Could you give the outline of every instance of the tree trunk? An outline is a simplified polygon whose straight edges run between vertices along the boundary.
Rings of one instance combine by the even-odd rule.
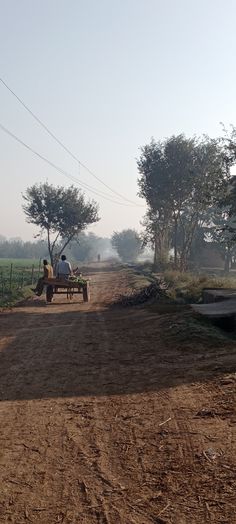
[[[185,271],[187,270],[189,258],[191,250],[191,248],[194,236],[198,222],[198,214],[196,215],[195,213],[195,217],[193,216],[191,221],[187,228],[183,226],[183,241],[180,258],[180,271],[184,272]]]
[[[224,267],[224,271],[227,275],[229,273],[230,267],[231,255],[229,247],[227,245],[225,255]]]
[[[178,263],[177,250],[177,238],[178,226],[177,217],[175,217],[174,220],[174,265],[176,270],[177,268]]]
[[[153,269],[156,270],[158,269],[158,235],[156,231],[155,235],[154,244],[154,254]]]
[[[181,272],[185,272],[187,268],[187,255],[185,251],[186,250],[182,250],[180,258],[180,261],[179,268]]]
[[[51,244],[50,236],[50,232],[48,228],[47,230],[47,236],[48,252],[49,252],[50,260],[52,266],[53,268],[53,252]]]
[[[53,258],[53,254],[51,251],[49,252],[51,265],[53,267],[54,262]]]

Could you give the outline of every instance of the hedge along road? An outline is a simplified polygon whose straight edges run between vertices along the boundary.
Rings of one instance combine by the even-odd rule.
[[[68,305],[64,297],[58,297],[52,305],[45,307],[43,299],[33,299],[11,311],[1,313],[0,392],[0,522],[62,524],[143,524],[224,522],[230,524],[236,522],[235,484],[236,448],[235,377],[234,373],[236,354],[234,341],[216,334],[192,319],[191,313],[183,308],[163,311],[157,307],[110,308],[112,301],[129,288],[128,273],[116,267],[101,265],[91,276],[92,299],[88,305],[79,300]]]

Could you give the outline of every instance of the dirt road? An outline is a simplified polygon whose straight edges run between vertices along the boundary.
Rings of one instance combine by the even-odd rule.
[[[139,308],[111,308],[110,303],[128,287],[126,272],[110,267],[102,267],[91,275],[92,302],[86,305],[81,301],[70,304],[58,297],[52,305],[45,306],[43,299],[34,299],[13,310],[0,315],[1,336],[0,367],[0,523],[85,524],[166,524],[236,523],[236,408],[235,402],[236,380],[236,344],[231,340],[214,334],[193,320],[190,312],[183,309],[163,310],[153,307]]]

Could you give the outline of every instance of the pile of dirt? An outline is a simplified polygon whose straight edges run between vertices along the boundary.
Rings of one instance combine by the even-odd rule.
[[[116,302],[112,305],[127,306],[131,306],[140,305],[149,302],[155,302],[161,299],[167,299],[167,295],[166,291],[167,287],[164,281],[160,280],[157,282],[151,283],[150,285],[145,287],[138,291],[134,289],[130,294],[120,296]]]

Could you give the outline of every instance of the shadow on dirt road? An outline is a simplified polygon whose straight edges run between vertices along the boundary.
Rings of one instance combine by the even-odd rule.
[[[1,316],[2,330],[2,339],[0,357],[0,400],[9,400],[36,399],[54,397],[68,397],[134,394],[168,388],[180,384],[206,380],[235,369],[235,348],[210,347],[206,348],[202,343],[192,342],[192,346],[184,344],[173,345],[168,339],[162,317],[143,309],[119,309],[115,311],[70,311],[54,312],[54,308],[39,308],[41,312],[24,312],[22,308],[11,317],[13,322],[9,323],[9,313]]]

